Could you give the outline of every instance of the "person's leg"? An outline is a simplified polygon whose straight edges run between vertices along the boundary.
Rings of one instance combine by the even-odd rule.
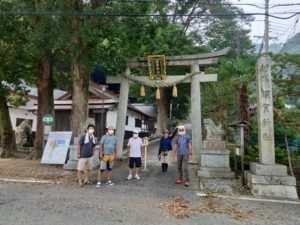
[[[83,175],[85,160],[86,159],[82,158],[78,160],[77,175],[79,185],[82,186]]]
[[[85,178],[84,183],[89,184],[90,184],[90,179],[89,181],[91,170],[92,172],[92,167],[93,157],[91,157],[87,159],[86,162]]]
[[[129,165],[128,163],[129,169],[129,175],[127,177],[128,180],[133,178],[133,159],[131,156],[129,159]]]
[[[78,169],[77,176],[79,185],[82,185],[83,178],[82,180],[83,175],[83,171],[79,171]]]
[[[183,158],[182,164],[183,170],[184,180],[185,182],[189,182],[189,174],[188,165],[189,155],[184,155]]]
[[[139,174],[140,167],[142,166],[142,161],[141,157],[139,157],[135,159],[135,168],[136,172],[135,175],[136,173],[136,178],[139,178],[140,177]]]
[[[114,156],[112,155],[108,155],[107,158],[108,156],[107,160],[108,164],[107,162],[106,175],[106,180],[109,181],[110,181],[111,177],[111,176],[113,165]]]
[[[162,154],[162,165],[161,163],[162,167],[162,172],[165,172],[166,164],[166,151],[162,151],[161,156]]]
[[[164,172],[167,172],[168,168],[168,151],[166,151],[165,154],[165,165]]]
[[[177,158],[177,166],[178,170],[179,180],[183,180],[183,176],[182,165],[183,156],[182,155],[178,155]]]
[[[106,170],[106,166],[107,162],[103,160],[101,160],[100,165],[100,167],[98,173],[98,181],[101,181],[103,176],[103,172]]]

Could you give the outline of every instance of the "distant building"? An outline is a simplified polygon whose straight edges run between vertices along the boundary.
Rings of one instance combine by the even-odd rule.
[[[95,119],[95,124],[96,128],[95,133],[95,137],[101,137],[106,132],[106,126],[111,125],[116,128],[117,118],[118,95],[115,91],[108,89],[104,90],[106,86],[98,84],[94,82],[90,82],[89,91],[89,101],[88,103],[89,117]],[[155,133],[156,121],[156,117],[155,108],[152,106],[146,106],[142,104],[132,104],[128,103],[125,131],[125,138],[132,136],[132,130],[137,129],[141,132],[141,136],[145,136],[150,134]],[[72,97],[71,93],[66,93],[54,101],[55,113],[55,131],[67,131],[71,130],[71,124],[70,124],[72,104]],[[29,109],[33,111],[37,110],[37,102],[35,105]]]

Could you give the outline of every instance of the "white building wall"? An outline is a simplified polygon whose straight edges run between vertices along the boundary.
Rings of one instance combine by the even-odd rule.
[[[135,118],[141,119],[141,114],[129,109],[127,111],[128,120],[128,124],[126,125],[125,126],[125,130],[128,131],[132,131],[135,129],[137,129],[139,131],[141,131],[141,127],[135,127]],[[111,125],[115,127],[116,127],[117,117],[117,110],[113,111],[109,111],[107,112],[106,123],[107,126]]]

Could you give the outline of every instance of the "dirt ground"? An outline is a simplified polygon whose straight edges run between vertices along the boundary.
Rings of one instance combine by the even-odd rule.
[[[28,160],[20,158],[13,158],[11,159],[0,159],[0,177],[15,178],[33,178],[37,179],[50,180],[59,183],[66,182],[70,179],[67,178],[73,177],[74,172],[67,171],[63,170],[63,165],[46,165],[40,164],[40,160]]]

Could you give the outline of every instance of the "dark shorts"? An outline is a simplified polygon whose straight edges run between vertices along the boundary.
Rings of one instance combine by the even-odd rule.
[[[129,162],[129,168],[133,169],[135,165],[136,168],[140,168],[142,166],[142,162],[141,157],[130,157]]]

